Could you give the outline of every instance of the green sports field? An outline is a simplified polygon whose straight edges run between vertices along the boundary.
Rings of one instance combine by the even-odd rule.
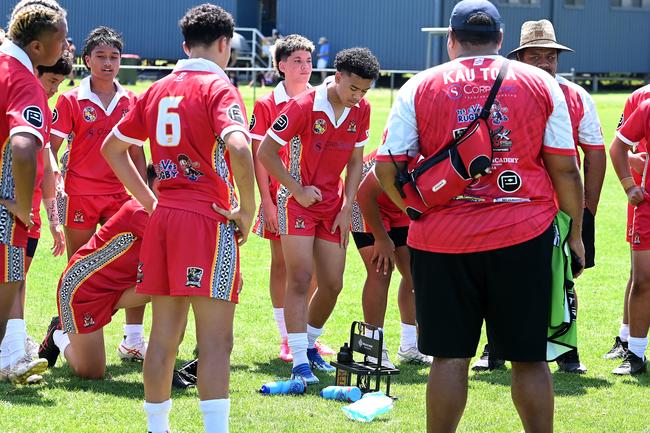
[[[278,339],[268,292],[269,249],[265,241],[252,236],[242,251],[243,290],[235,321],[235,344],[232,356],[231,393],[232,406],[230,424],[232,432],[425,432],[425,386],[428,369],[405,365],[393,383],[393,391],[399,398],[391,412],[367,425],[346,420],[339,403],[322,399],[317,395],[321,386],[311,387],[306,395],[293,397],[267,397],[256,392],[264,382],[288,376],[291,367],[277,359]],[[555,373],[555,424],[557,432],[650,432],[650,374],[626,379],[609,374],[616,364],[602,359],[617,332],[622,312],[622,297],[629,270],[629,253],[625,240],[625,197],[610,166],[608,171],[597,217],[597,266],[584,274],[577,282],[580,300],[579,327],[581,358],[590,371],[582,376]],[[122,335],[123,313],[119,312],[105,330],[108,368],[105,381],[77,380],[60,360],[55,368],[45,374],[45,384],[16,387],[0,382],[0,433],[116,432],[146,432],[146,421],[142,406],[144,396],[140,364],[121,363],[115,351]],[[510,398],[510,371],[470,374],[468,403],[459,432],[520,432],[522,428]],[[30,272],[27,294],[26,320],[29,334],[40,341],[51,318],[56,312],[56,284],[65,264],[64,258],[51,258],[48,249],[52,242],[46,228]],[[360,299],[365,275],[360,258],[352,245],[349,250],[343,293],[321,340],[336,348],[347,340],[351,321],[362,318]],[[171,424],[174,433],[203,431],[196,390],[174,391]],[[607,144],[611,140],[625,100],[626,94],[600,94],[595,96]],[[390,91],[370,90],[368,97],[372,105],[371,148],[378,143],[390,106]],[[388,346],[394,361],[399,341],[399,318],[397,310],[397,283],[393,281],[386,323]],[[179,352],[179,362],[191,359],[195,330],[190,326]],[[250,115],[253,101],[253,90],[243,86],[242,91]],[[322,386],[333,384],[334,376],[319,374]],[[271,89],[257,89],[257,97]],[[147,86],[139,85],[134,90],[140,93]],[[149,318],[144,326],[148,332]]]

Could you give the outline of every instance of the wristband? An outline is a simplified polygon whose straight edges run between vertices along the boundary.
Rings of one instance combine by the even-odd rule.
[[[632,176],[628,176],[621,179],[620,178],[620,182],[625,192],[626,192],[630,189],[636,185]]]
[[[59,218],[58,211],[55,198],[44,198],[43,200],[48,220],[51,225],[59,225]]]

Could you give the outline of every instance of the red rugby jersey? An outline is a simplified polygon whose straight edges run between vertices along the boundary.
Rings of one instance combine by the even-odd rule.
[[[334,111],[327,98],[327,86],[332,80],[328,79],[325,83],[303,93],[287,103],[279,116],[266,133],[283,146],[290,146],[281,152],[286,167],[292,177],[303,185],[313,185],[320,189],[323,201],[313,204],[309,209],[326,212],[336,210],[342,197],[341,173],[348,163],[354,148],[364,146],[368,140],[369,133],[370,105],[364,98],[352,108],[345,108],[337,122],[334,117]],[[287,188],[281,185],[278,195],[278,204],[289,195]],[[287,199],[299,205],[292,196]]]
[[[115,214],[93,235],[89,241],[76,252],[70,260],[62,277],[73,272],[78,273],[78,281],[87,280],[95,287],[104,287],[111,290],[124,290],[136,285],[140,249],[145,229],[149,219],[149,215],[136,199],[131,199],[122,205],[119,211]],[[78,284],[70,284],[72,289]],[[60,288],[65,291],[65,286]]]
[[[210,207],[213,202],[223,209],[231,209],[237,206],[229,155],[224,140],[229,133],[239,130],[249,139],[245,108],[239,93],[219,66],[207,59],[187,59],[179,61],[171,74],[155,83],[137,99],[135,106],[114,129],[116,137],[131,144],[143,145],[146,138],[150,140],[152,158],[160,181],[158,202],[160,206],[192,211],[222,222],[227,221]]]
[[[637,89],[627,99],[617,129],[621,128],[625,122],[637,108],[641,102],[647,99],[650,99],[650,84]],[[647,143],[645,138],[642,138],[633,148],[634,153],[640,153],[647,152]],[[642,181],[642,175],[631,169],[631,173],[637,185],[641,185]],[[647,162],[646,164],[645,170],[647,170]]]
[[[579,146],[583,151],[597,149],[605,149],[601,126],[593,99],[586,90],[577,84],[570,81],[556,74],[556,79],[565,97],[572,126],[574,142],[576,146],[576,151]]]
[[[7,39],[0,48],[0,197],[11,200],[15,198],[15,184],[12,170],[10,138],[17,133],[29,133],[37,137],[41,146],[49,141],[51,114],[44,89],[34,74],[34,68],[27,54],[19,47]],[[5,207],[0,206],[0,243],[21,247],[25,247],[27,242],[27,227],[8,212]],[[37,156],[41,155],[40,151]]]
[[[286,104],[291,99],[288,95],[283,80],[275,87],[274,91],[262,97],[255,102],[249,126],[251,138],[254,140],[262,141],[267,131],[278,116]],[[275,200],[279,184],[273,177],[269,175],[269,189],[271,197]]]
[[[70,137],[68,144],[69,153],[65,181],[65,192],[70,195],[101,195],[125,193],[124,187],[101,154],[100,149],[105,138],[112,129],[129,111],[135,102],[136,95],[115,82],[117,92],[108,107],[104,108],[98,96],[92,92],[90,85],[90,77],[85,77],[79,86],[59,96],[53,116],[52,134],[64,139]]]
[[[492,173],[475,181],[456,200],[432,210],[410,225],[408,243],[411,247],[432,252],[459,253],[493,250],[524,242],[537,236],[548,228],[557,211],[552,183],[543,165],[542,152],[572,156],[576,155],[566,101],[560,87],[553,77],[537,68],[513,60],[492,107],[488,123],[494,137]],[[461,58],[427,70],[415,76],[403,86],[391,111],[385,133],[385,143],[378,149],[377,161],[390,161],[389,150],[398,159],[404,161],[420,153],[425,157],[436,152],[478,116],[504,59],[500,55]]]
[[[616,133],[617,137],[627,144],[634,147],[644,139],[646,143],[650,138],[650,99],[644,99],[627,119],[621,127]]]
[[[377,198],[377,203],[382,217],[390,218],[391,221],[395,221],[393,227],[405,227],[409,226],[410,220],[406,214],[398,207],[393,202],[386,193],[381,193]],[[355,200],[353,206],[351,232],[371,233],[371,228],[367,225],[357,201]],[[377,150],[375,150],[364,156],[364,160],[362,176],[362,183],[366,176],[375,176],[374,170]],[[359,194],[364,193],[360,189]]]

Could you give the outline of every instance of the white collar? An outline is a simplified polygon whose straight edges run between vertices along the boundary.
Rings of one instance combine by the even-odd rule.
[[[16,59],[21,63],[35,76],[35,69],[29,57],[25,51],[20,47],[7,38],[0,47],[0,51]]]
[[[182,59],[178,61],[173,71],[173,73],[185,71],[192,71],[205,72],[216,73],[223,79],[230,82],[230,79],[224,71],[215,63],[209,60],[202,58],[195,58],[191,59]]]
[[[498,54],[493,54],[495,55],[479,55],[471,56],[459,57],[451,61],[454,62],[462,62],[469,59],[475,59],[479,58],[490,59],[497,59],[502,58],[504,57]]]
[[[334,76],[330,76],[325,79],[323,83],[315,88],[315,96],[313,106],[313,111],[320,111],[325,113],[336,129],[346,120],[351,108],[346,107],[336,123],[334,111],[328,99],[327,92],[327,88],[328,84],[334,81]],[[354,107],[359,107],[358,102]]]
[[[109,116],[113,111],[122,97],[127,97],[128,93],[118,82],[114,80],[114,84],[116,87],[116,93],[108,107],[105,108],[101,100],[91,89],[90,78],[89,76],[81,80],[78,91],[77,100],[88,100],[92,102],[102,109]]]
[[[278,83],[278,85],[274,88],[273,95],[276,106],[282,103],[287,102],[292,98],[288,96],[288,94],[286,90],[285,81],[283,80]],[[311,89],[312,86],[308,83],[306,89]]]

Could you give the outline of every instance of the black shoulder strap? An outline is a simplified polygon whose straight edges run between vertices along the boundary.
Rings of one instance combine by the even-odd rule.
[[[509,59],[505,59],[500,69],[497,77],[492,87],[489,95],[481,111],[480,118],[487,120],[490,114],[490,111],[499,90],[507,72],[509,65]]]

